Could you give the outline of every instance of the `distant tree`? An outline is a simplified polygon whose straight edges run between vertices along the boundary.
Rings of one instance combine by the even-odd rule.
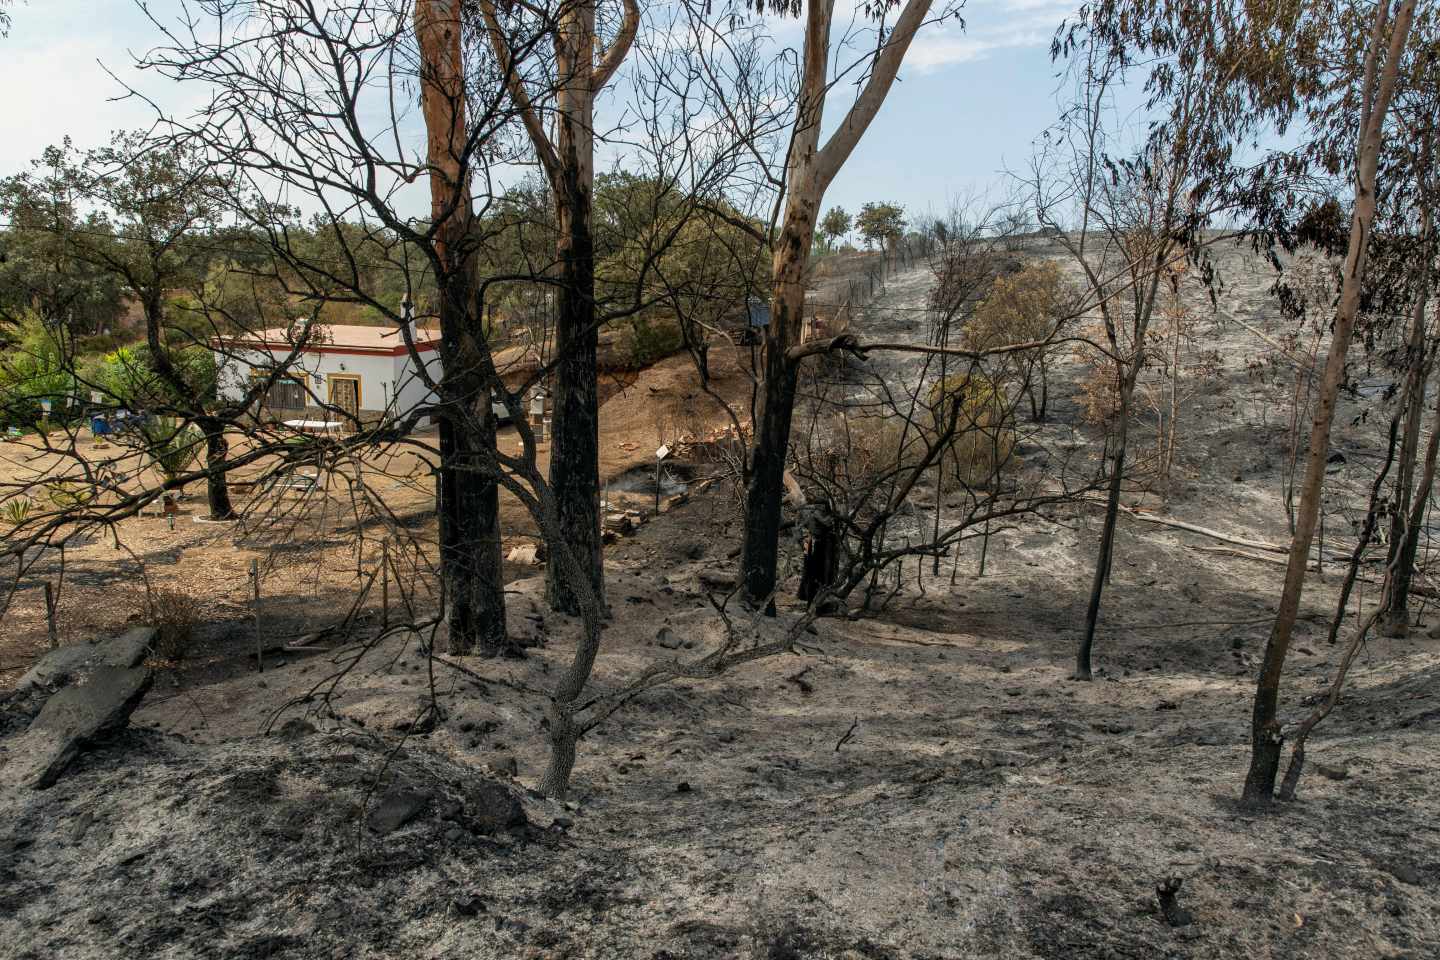
[[[0,327],[16,328],[29,312],[51,326],[63,325],[71,335],[99,334],[116,322],[123,310],[121,283],[114,273],[74,255],[68,241],[81,229],[104,230],[100,224],[84,224],[73,181],[67,174],[69,143],[62,147],[51,147],[25,172],[0,181],[0,218],[8,227],[0,237]]]
[[[207,245],[196,242],[218,219],[217,183],[210,167],[184,147],[158,144],[141,133],[119,133],[106,147],[79,154],[68,145],[48,150],[46,162],[67,185],[73,202],[89,209],[87,216],[64,235],[69,255],[112,277],[142,308],[146,358],[152,382],[145,393],[158,408],[150,412],[191,414],[205,438],[209,512],[212,519],[228,519],[234,516],[223,469],[229,444],[225,437],[226,419],[213,410],[214,378],[187,357],[196,350],[208,352],[208,345],[179,318],[171,302],[172,291],[199,286],[207,268]]]
[[[904,233],[906,222],[903,207],[897,204],[879,202],[881,203],[866,203],[856,216],[854,225],[870,248],[878,248],[883,251],[894,244]]]
[[[852,227],[852,218],[843,208],[837,205],[831,208],[822,219],[819,226],[819,231],[826,241],[827,248],[833,252],[835,241],[849,233]]]

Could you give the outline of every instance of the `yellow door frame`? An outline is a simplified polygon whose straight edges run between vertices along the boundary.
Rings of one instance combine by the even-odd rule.
[[[361,375],[349,373],[332,373],[327,375],[327,402],[332,406],[336,406],[335,397],[335,387],[337,381],[352,381],[355,385],[355,406],[354,414],[358,417],[363,407]]]

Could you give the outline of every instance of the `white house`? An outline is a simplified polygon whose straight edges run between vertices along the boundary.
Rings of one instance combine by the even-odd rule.
[[[241,400],[250,383],[286,363],[285,376],[276,382],[262,402],[268,414],[280,419],[343,420],[340,410],[364,420],[403,417],[435,396],[418,371],[421,362],[433,382],[441,377],[438,330],[411,327],[417,356],[413,358],[398,329],[355,325],[321,324],[313,330],[305,346],[295,353],[302,331],[278,328],[211,340],[219,370],[218,393],[222,399]]]

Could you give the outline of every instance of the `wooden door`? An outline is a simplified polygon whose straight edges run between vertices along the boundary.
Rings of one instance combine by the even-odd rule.
[[[360,381],[358,376],[333,374],[328,378],[329,394],[328,399],[330,404],[352,417],[358,420],[360,409]]]

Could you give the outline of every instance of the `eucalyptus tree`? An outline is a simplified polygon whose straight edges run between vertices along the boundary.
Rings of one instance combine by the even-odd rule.
[[[1360,109],[1353,154],[1345,158],[1355,186],[1351,223],[1331,341],[1319,388],[1306,463],[1306,470],[1279,608],[1267,643],[1257,684],[1252,721],[1252,755],[1242,797],[1251,804],[1268,803],[1274,793],[1283,741],[1279,712],[1279,687],[1299,608],[1319,508],[1336,402],[1344,376],[1346,355],[1359,310],[1375,207],[1378,163],[1386,131],[1386,118],[1396,87],[1415,10],[1415,0],[1401,0],[1393,9],[1390,0],[1376,2],[1357,75],[1347,76]]]
[[[1317,521],[1334,414],[1364,288],[1376,209],[1378,168],[1388,130],[1387,116],[1398,85],[1416,5],[1412,0],[1385,0],[1356,4],[1334,0],[1294,0],[1273,4],[1218,0],[1157,5],[1126,0],[1102,0],[1085,8],[1071,30],[1057,38],[1056,51],[1066,50],[1080,31],[1132,62],[1146,62],[1148,106],[1161,108],[1170,120],[1192,116],[1197,106],[1184,81],[1198,74],[1203,80],[1205,110],[1215,120],[1191,150],[1200,161],[1192,193],[1198,201],[1228,197],[1234,217],[1254,228],[1260,237],[1293,248],[1325,210],[1349,208],[1349,222],[1330,342],[1319,383],[1284,584],[1258,677],[1251,722],[1252,755],[1242,797],[1249,803],[1267,803],[1274,791],[1283,737],[1279,711],[1279,687],[1298,612]],[[1318,202],[1313,188],[1348,183],[1348,192],[1322,189]],[[1295,141],[1289,149],[1271,147],[1277,134]]]
[[[603,603],[604,585],[599,496],[599,409],[597,371],[598,327],[596,304],[593,208],[595,180],[596,102],[630,51],[640,21],[637,0],[621,0],[615,29],[603,42],[598,27],[601,4],[595,0],[562,0],[549,4],[496,4],[489,0],[472,0],[481,17],[510,97],[548,184],[556,212],[558,276],[554,339],[558,366],[555,380],[550,480],[560,506],[562,527],[569,542],[586,557],[591,587]],[[575,589],[559,565],[547,566],[547,594],[552,607],[572,614],[580,611]],[[518,49],[545,43],[553,48],[553,59],[519,56]]]
[[[770,606],[776,584],[785,469],[802,357],[790,354],[800,343],[804,313],[806,273],[825,192],[853,152],[889,94],[913,39],[932,13],[933,0],[907,0],[891,20],[891,4],[866,4],[853,12],[875,18],[875,33],[860,55],[847,63],[840,52],[851,38],[834,33],[837,11],[833,4],[779,0],[768,5],[774,14],[803,17],[802,48],[795,53],[800,68],[790,103],[789,132],[778,168],[767,173],[775,194],[773,212],[766,239],[772,251],[770,318],[765,330],[761,395],[754,424],[745,509],[745,526],[739,573],[749,603]],[[858,77],[857,94],[827,139],[821,137],[826,101],[836,84]],[[933,15],[938,18],[954,13],[946,6]]]

